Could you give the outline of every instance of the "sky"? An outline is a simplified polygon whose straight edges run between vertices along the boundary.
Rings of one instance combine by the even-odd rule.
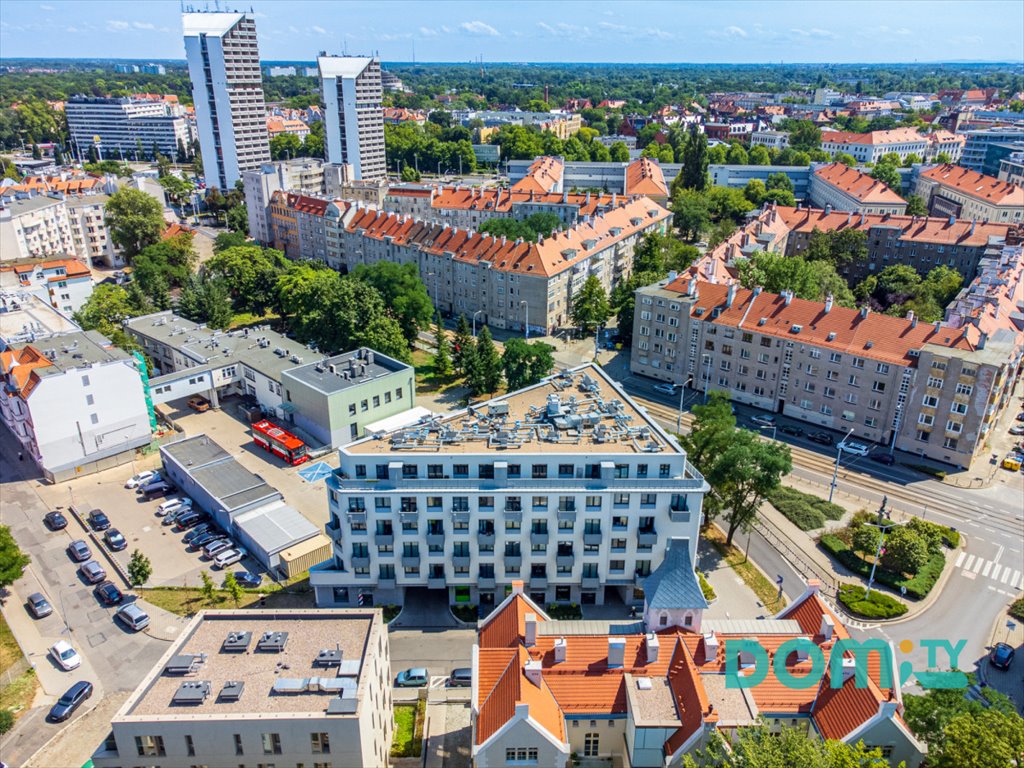
[[[1023,61],[1024,57],[1024,4],[1018,0],[874,0],[692,1],[486,0],[460,2],[448,0],[284,1],[252,0],[236,7],[220,1],[220,9],[254,10],[262,59],[312,61],[318,52],[361,54],[376,53],[385,61],[459,61],[556,62],[716,63],[803,62]],[[179,2],[172,0],[3,0],[0,4],[0,57],[184,59]],[[193,2],[195,8],[214,10],[214,2]]]

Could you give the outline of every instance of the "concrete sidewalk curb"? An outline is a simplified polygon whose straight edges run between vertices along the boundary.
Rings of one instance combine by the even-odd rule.
[[[1017,598],[1017,595],[1009,599],[1006,606],[993,621],[988,644],[989,649],[999,642],[1006,642],[1001,638],[1006,632],[1006,620],[1013,620],[1017,626],[1010,634],[1014,638],[1008,642],[1015,648],[1024,643],[1024,622],[1009,615],[1008,609]],[[987,662],[988,654],[977,666],[977,675],[980,682],[987,685],[988,666]]]
[[[102,692],[94,682],[94,692],[93,696],[89,698],[89,704],[88,708],[80,712],[76,718],[64,722],[58,730],[42,745],[31,755],[23,762],[26,768],[33,765],[33,761],[57,739],[64,733],[67,728],[76,723],[96,709],[102,699]],[[101,695],[97,696],[98,691]]]

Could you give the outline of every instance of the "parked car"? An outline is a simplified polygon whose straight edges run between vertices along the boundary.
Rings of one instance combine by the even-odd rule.
[[[189,548],[193,550],[197,550],[201,549],[210,543],[224,538],[224,535],[220,531],[208,530],[194,539],[189,544]]]
[[[131,629],[135,631],[140,631],[149,625],[150,621],[150,617],[140,608],[134,603],[128,603],[121,606],[115,613],[115,617],[121,621]]]
[[[187,402],[189,408],[201,413],[210,410],[211,404],[209,400],[202,396],[197,395],[189,398]]]
[[[1024,435],[1024,424],[1017,425],[1011,426],[1009,430],[1009,434],[1016,436]]]
[[[77,562],[83,562],[91,559],[91,551],[87,544],[84,540],[74,540],[68,546],[68,552],[72,559]]]
[[[870,451],[869,447],[865,444],[853,441],[844,441],[837,446],[841,451],[858,456],[865,457],[869,455]]]
[[[44,522],[50,530],[56,531],[65,529],[68,524],[67,518],[60,511],[51,511],[44,516]]]
[[[95,560],[88,560],[79,566],[79,571],[84,578],[91,584],[95,584],[105,579],[107,574],[101,565]]]
[[[997,668],[1004,670],[1008,670],[1012,664],[1015,654],[1015,648],[1004,642],[998,642],[992,649],[989,656],[990,663]]]
[[[176,521],[176,526],[179,531],[184,531],[194,527],[205,520],[205,515],[199,513],[193,512],[179,517]]]
[[[1016,415],[1016,421],[1020,422],[1024,422],[1024,411],[1021,412]]]
[[[109,606],[119,604],[123,598],[123,593],[110,580],[105,580],[98,584],[94,589],[94,593],[104,604]]]
[[[257,588],[261,585],[263,578],[261,574],[258,574],[247,571],[237,571],[235,575],[237,583],[244,588],[251,589]]]
[[[53,608],[43,594],[37,592],[29,595],[26,602],[29,610],[36,619],[41,618],[53,614]]]
[[[160,479],[159,471],[144,471],[134,475],[126,481],[125,488],[130,489],[135,489],[150,482],[156,481]]]
[[[400,672],[396,677],[395,684],[398,687],[421,687],[429,684],[429,671],[425,668],[411,668]]]
[[[240,547],[234,547],[220,552],[214,557],[213,568],[223,569],[239,562],[247,555],[247,551]]]
[[[49,652],[54,661],[65,671],[71,671],[81,665],[81,658],[75,649],[65,640],[60,640],[50,647]]]
[[[187,532],[183,538],[183,542],[187,545],[192,546],[198,538],[210,532],[211,524],[209,523],[202,523]]]
[[[751,422],[759,426],[772,427],[776,426],[775,418],[771,415],[759,414],[751,417]]]
[[[152,481],[141,487],[137,492],[141,494],[147,500],[160,496],[165,495],[173,490],[173,486],[166,481],[161,479],[161,480]]]
[[[449,687],[471,687],[472,681],[472,668],[456,668],[452,670],[448,680]]]
[[[675,384],[665,383],[654,384],[653,390],[657,392],[664,394],[672,395],[676,394],[677,387]]]
[[[871,453],[869,457],[872,461],[888,466],[895,464],[895,458],[886,451],[876,451]]]
[[[834,439],[830,433],[821,431],[817,431],[809,434],[808,439],[817,443],[830,446],[834,444]]]
[[[51,708],[47,716],[48,720],[52,722],[62,722],[70,718],[80,705],[93,695],[93,685],[87,681],[79,681],[66,691]]]
[[[183,517],[188,514],[192,514],[196,511],[190,507],[180,506],[164,516],[162,523],[164,525],[174,525],[180,517]]]
[[[128,544],[125,538],[117,528],[110,528],[104,532],[104,539],[109,549],[113,551],[122,551],[127,548]]]
[[[191,498],[187,497],[173,497],[162,502],[157,508],[155,514],[158,516],[165,516],[184,507],[191,508],[193,503]]]
[[[111,527],[111,523],[108,517],[100,509],[93,509],[88,515],[87,519],[90,526],[96,531],[105,531]]]
[[[232,547],[232,542],[226,538],[219,538],[204,545],[202,550],[204,555],[208,558],[213,558],[220,553]]]
[[[790,424],[785,424],[779,427],[779,431],[792,436],[801,437],[804,435],[804,430],[798,426]]]

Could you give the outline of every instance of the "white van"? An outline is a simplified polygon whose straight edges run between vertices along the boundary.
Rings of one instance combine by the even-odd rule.
[[[163,501],[158,507],[156,511],[157,516],[162,517],[183,507],[192,507],[192,500],[188,497],[181,498],[176,497]]]

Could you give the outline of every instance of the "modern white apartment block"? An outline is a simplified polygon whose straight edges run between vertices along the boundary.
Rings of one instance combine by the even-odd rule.
[[[270,159],[265,106],[254,16],[250,13],[208,12],[185,12],[183,16],[184,41],[193,93],[196,120],[207,185],[227,189],[232,188],[242,171],[258,168]]]
[[[67,258],[39,262],[33,261],[26,263],[4,264],[0,265],[0,290],[11,291],[28,291],[46,302],[51,306],[68,316],[79,310],[92,294],[94,285],[91,273],[85,264],[75,259]]]
[[[391,677],[388,635],[379,610],[248,610],[199,612],[112,718],[110,733],[91,758],[97,768],[144,765],[153,768],[237,768],[241,766],[305,766],[309,768],[379,768],[388,766],[392,732]]]
[[[71,227],[74,246],[74,255],[91,265],[103,264],[109,267],[120,267],[125,265],[124,258],[115,248],[106,223],[105,206],[109,199],[107,194],[94,194],[96,195],[68,196],[64,202]],[[145,186],[138,180],[133,179],[131,185],[141,189]]]
[[[467,409],[341,447],[339,467],[327,481],[330,519],[326,531],[334,542],[334,559],[310,571],[318,606],[366,605],[372,602],[407,604],[422,589],[446,590],[451,603],[478,603],[485,612],[499,603],[515,581],[525,580],[527,593],[537,604],[562,603],[602,604],[614,593],[626,603],[637,601],[639,585],[663,560],[668,539],[681,540],[694,563],[706,483],[677,442],[597,366],[586,365]]]
[[[28,460],[34,461],[49,480],[60,481],[81,473],[119,464],[122,456],[150,442],[152,429],[143,383],[136,361],[95,331],[71,333],[42,341],[11,344],[0,356],[0,374],[7,396],[0,399],[0,415],[19,443],[19,449]]]
[[[351,180],[376,179],[386,175],[382,101],[383,95],[380,62],[377,58],[321,55],[318,59],[322,96],[325,106],[325,145],[328,163],[335,166],[348,165],[352,167]]]
[[[192,139],[186,116],[172,114],[171,105],[162,100],[142,99],[127,97],[98,97],[74,95],[65,104],[65,113],[73,147],[80,156],[86,156],[89,147],[95,145],[104,159],[132,158],[140,150],[149,157],[155,145],[163,155],[174,158],[180,149],[187,151]]]
[[[312,195],[321,195],[324,190],[324,165],[322,160],[315,158],[297,158],[289,160],[263,163],[256,169],[243,171],[241,175],[247,209],[250,235],[261,244],[269,244],[272,238],[270,223],[270,206],[273,193],[280,191],[289,191]]]
[[[103,263],[109,266],[119,266],[123,264],[113,246],[105,220],[105,205],[109,196],[100,194],[73,196],[52,193],[0,202],[0,261],[14,261],[22,259],[39,259],[59,257],[77,257],[89,264]]]

